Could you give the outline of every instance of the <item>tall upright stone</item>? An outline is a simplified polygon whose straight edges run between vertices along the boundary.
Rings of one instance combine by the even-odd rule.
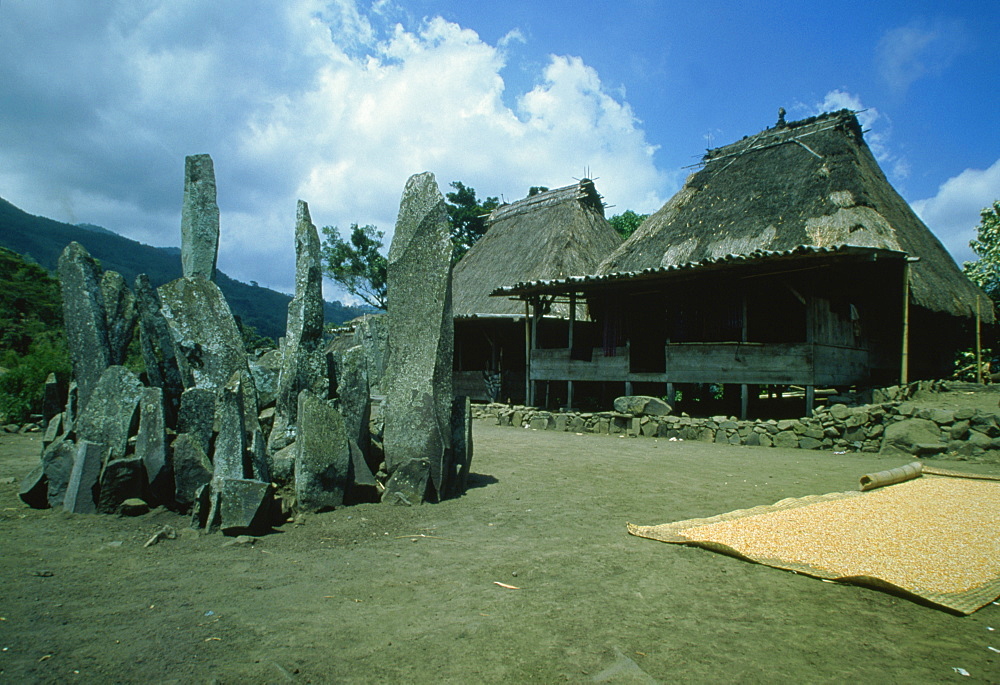
[[[140,415],[139,408],[144,388],[134,373],[122,366],[111,366],[102,375],[92,393],[91,398],[83,408],[75,426],[78,439],[104,444],[108,450],[108,460],[123,459],[128,451],[129,438],[138,432]]]
[[[139,323],[140,344],[149,384],[163,389],[168,423],[172,423],[177,414],[180,398],[183,388],[169,328],[162,314],[159,296],[146,274],[140,274],[135,278],[134,293]]]
[[[389,477],[382,501],[393,502],[403,499],[394,494],[398,487],[405,491],[406,500],[412,503],[412,483],[419,483],[424,463],[434,490],[431,496],[441,498],[451,460],[453,325],[451,302],[451,261],[452,247],[445,203],[432,173],[427,172],[410,177],[405,187],[388,259],[388,356],[383,383],[385,391],[384,451]]]
[[[201,278],[214,281],[219,241],[219,212],[213,162],[209,154],[200,154],[185,157],[185,171],[184,194],[181,221],[181,257],[184,277]]]
[[[274,422],[269,443],[270,450],[277,451],[288,445],[294,437],[288,427],[296,424],[299,392],[308,389],[325,400],[330,390],[325,356],[321,347],[323,334],[322,257],[317,230],[311,221],[307,203],[298,200],[295,236],[296,258],[296,292],[289,305],[285,341],[282,351],[282,365],[279,373]]]
[[[242,338],[228,304],[218,286],[205,279],[184,277],[163,285],[158,290],[161,302],[161,311],[171,335],[181,381],[185,389],[194,387],[218,390],[225,385],[235,371],[246,369],[246,358]]]
[[[106,313],[101,286],[101,268],[82,245],[72,241],[63,251],[58,262],[58,274],[62,292],[65,329],[74,374],[78,387],[80,405],[85,406],[101,375],[111,362]]]
[[[101,289],[105,307],[106,322],[108,332],[110,361],[111,365],[119,365],[124,364],[128,348],[133,336],[137,319],[137,312],[135,306],[135,299],[132,293],[121,274],[114,271],[107,271],[102,274]]]

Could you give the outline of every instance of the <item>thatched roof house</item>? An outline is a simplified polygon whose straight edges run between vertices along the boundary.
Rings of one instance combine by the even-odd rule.
[[[605,218],[603,202],[591,179],[583,179],[577,184],[543,192],[494,209],[487,220],[488,231],[456,265],[453,274],[453,312],[456,317],[491,315],[524,316],[524,309],[521,303],[490,297],[491,290],[501,285],[538,279],[549,279],[594,273],[600,263],[623,242]]]
[[[522,402],[525,395],[525,307],[523,303],[489,296],[494,288],[513,282],[581,276],[595,272],[599,263],[621,244],[621,238],[604,217],[604,206],[592,180],[584,179],[576,184],[543,192],[495,209],[487,219],[487,231],[456,265],[453,272],[452,305],[455,318],[455,391],[477,400],[506,399]],[[565,336],[569,311],[565,304],[558,304],[546,312],[550,322],[541,336]]]
[[[684,187],[599,266],[599,273],[630,272],[764,250],[781,252],[802,245],[824,247],[847,245],[902,251],[918,259],[910,268],[912,303],[930,311],[971,318],[975,316],[977,295],[986,298],[962,273],[949,253],[889,183],[864,140],[856,115],[848,109],[793,122],[783,123],[732,144],[706,152],[702,169],[688,177]],[[984,320],[994,320],[989,306],[982,308]]]

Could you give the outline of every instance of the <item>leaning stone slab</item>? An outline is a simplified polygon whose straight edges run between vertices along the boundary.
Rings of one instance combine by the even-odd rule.
[[[184,277],[214,280],[218,253],[220,221],[213,161],[208,154],[186,156],[185,166],[184,193],[181,220],[181,257]]]
[[[248,532],[261,532],[270,527],[272,516],[273,489],[270,483],[246,479],[226,479],[213,486],[214,494],[218,496],[218,524],[224,533],[233,535]]]
[[[404,190],[387,265],[388,289],[392,304],[388,312],[388,357],[383,384],[386,393],[384,446],[386,463],[390,476],[405,462],[408,469],[425,462],[437,496],[441,497],[451,458],[452,370],[454,328],[451,306],[451,261],[452,247],[445,203],[432,173],[423,173],[410,177]]]
[[[299,509],[306,512],[315,512],[343,505],[345,491],[350,484],[351,455],[343,417],[330,401],[319,398],[307,390],[300,392],[298,406],[299,428],[295,446],[295,491]]]
[[[44,464],[41,460],[30,473],[24,477],[19,487],[18,496],[24,503],[33,508],[42,509],[49,508],[48,495],[48,484],[44,469]]]
[[[79,243],[72,242],[63,250],[58,263],[58,271],[63,301],[64,323],[74,376],[79,387],[79,401],[85,405],[103,372],[110,364],[110,351],[105,308],[101,288],[101,267]]]
[[[103,464],[107,454],[107,446],[102,444],[84,440],[77,444],[73,465],[64,501],[65,510],[72,513],[88,514],[97,512],[97,506],[98,484]]]
[[[138,409],[143,390],[141,383],[134,373],[121,366],[111,366],[103,374],[94,388],[90,399],[84,407],[76,424],[75,429],[79,439],[107,445],[109,449],[109,459],[119,459],[124,457],[127,450],[129,437],[137,432],[139,418]]]
[[[59,507],[63,506],[73,467],[76,451],[76,444],[70,440],[59,440],[44,451],[41,460],[47,488],[47,499],[49,507]]]
[[[128,348],[133,336],[138,316],[133,295],[121,274],[114,271],[107,271],[102,274],[101,291],[104,302],[109,344],[110,364],[115,365],[124,364]]]
[[[162,306],[162,313],[171,334],[182,383],[185,388],[195,388],[220,389],[236,371],[246,368],[246,356],[241,335],[224,295],[215,284],[202,278],[181,278],[158,288]]]
[[[142,498],[145,491],[147,479],[142,459],[137,457],[121,459],[114,459],[107,462],[100,476],[100,492],[97,509],[101,513],[117,513],[122,503],[131,498]]]
[[[174,499],[183,509],[191,506],[195,500],[195,494],[200,487],[210,482],[212,478],[212,464],[202,447],[200,437],[192,434],[180,433],[174,440],[172,444],[172,453],[174,484]]]
[[[664,416],[670,414],[672,410],[669,404],[658,398],[650,396],[624,396],[614,399],[614,410],[621,413],[631,414],[637,416]]]

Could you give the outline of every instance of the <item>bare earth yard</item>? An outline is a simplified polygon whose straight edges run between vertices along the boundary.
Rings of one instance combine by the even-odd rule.
[[[824,582],[704,551],[631,537],[625,522],[652,524],[722,513],[794,497],[856,488],[859,475],[900,465],[874,455],[754,448],[500,428],[476,422],[473,488],[460,499],[412,508],[364,504],[306,518],[245,545],[223,536],[182,532],[187,519],[161,509],[135,519],[31,510],[17,499],[18,482],[38,461],[39,437],[0,435],[0,682],[430,683],[523,682],[1000,682],[1000,633],[1000,606],[990,605],[964,619],[875,590]],[[999,474],[1000,464],[942,461],[945,468]],[[178,539],[142,546],[166,524],[179,529]]]

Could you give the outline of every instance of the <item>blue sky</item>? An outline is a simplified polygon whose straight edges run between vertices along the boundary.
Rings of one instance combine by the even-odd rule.
[[[375,224],[390,235],[405,178],[423,170],[434,172],[444,193],[458,179],[485,195],[517,200],[533,185],[562,186],[589,171],[613,212],[653,212],[676,192],[705,147],[723,145],[772,125],[781,106],[791,120],[842,107],[860,110],[868,141],[888,178],[960,262],[973,256],[967,247],[982,208],[1000,197],[1000,49],[1000,5],[994,2],[658,2],[637,0],[479,3],[420,0],[290,0],[283,2],[220,0],[0,0],[0,195],[29,212],[73,223],[94,223],[152,245],[178,245],[184,155],[209,152],[215,161],[222,221],[221,269],[238,278],[289,291],[293,287],[295,199],[308,201],[316,225]],[[327,283],[328,298],[343,296]]]

